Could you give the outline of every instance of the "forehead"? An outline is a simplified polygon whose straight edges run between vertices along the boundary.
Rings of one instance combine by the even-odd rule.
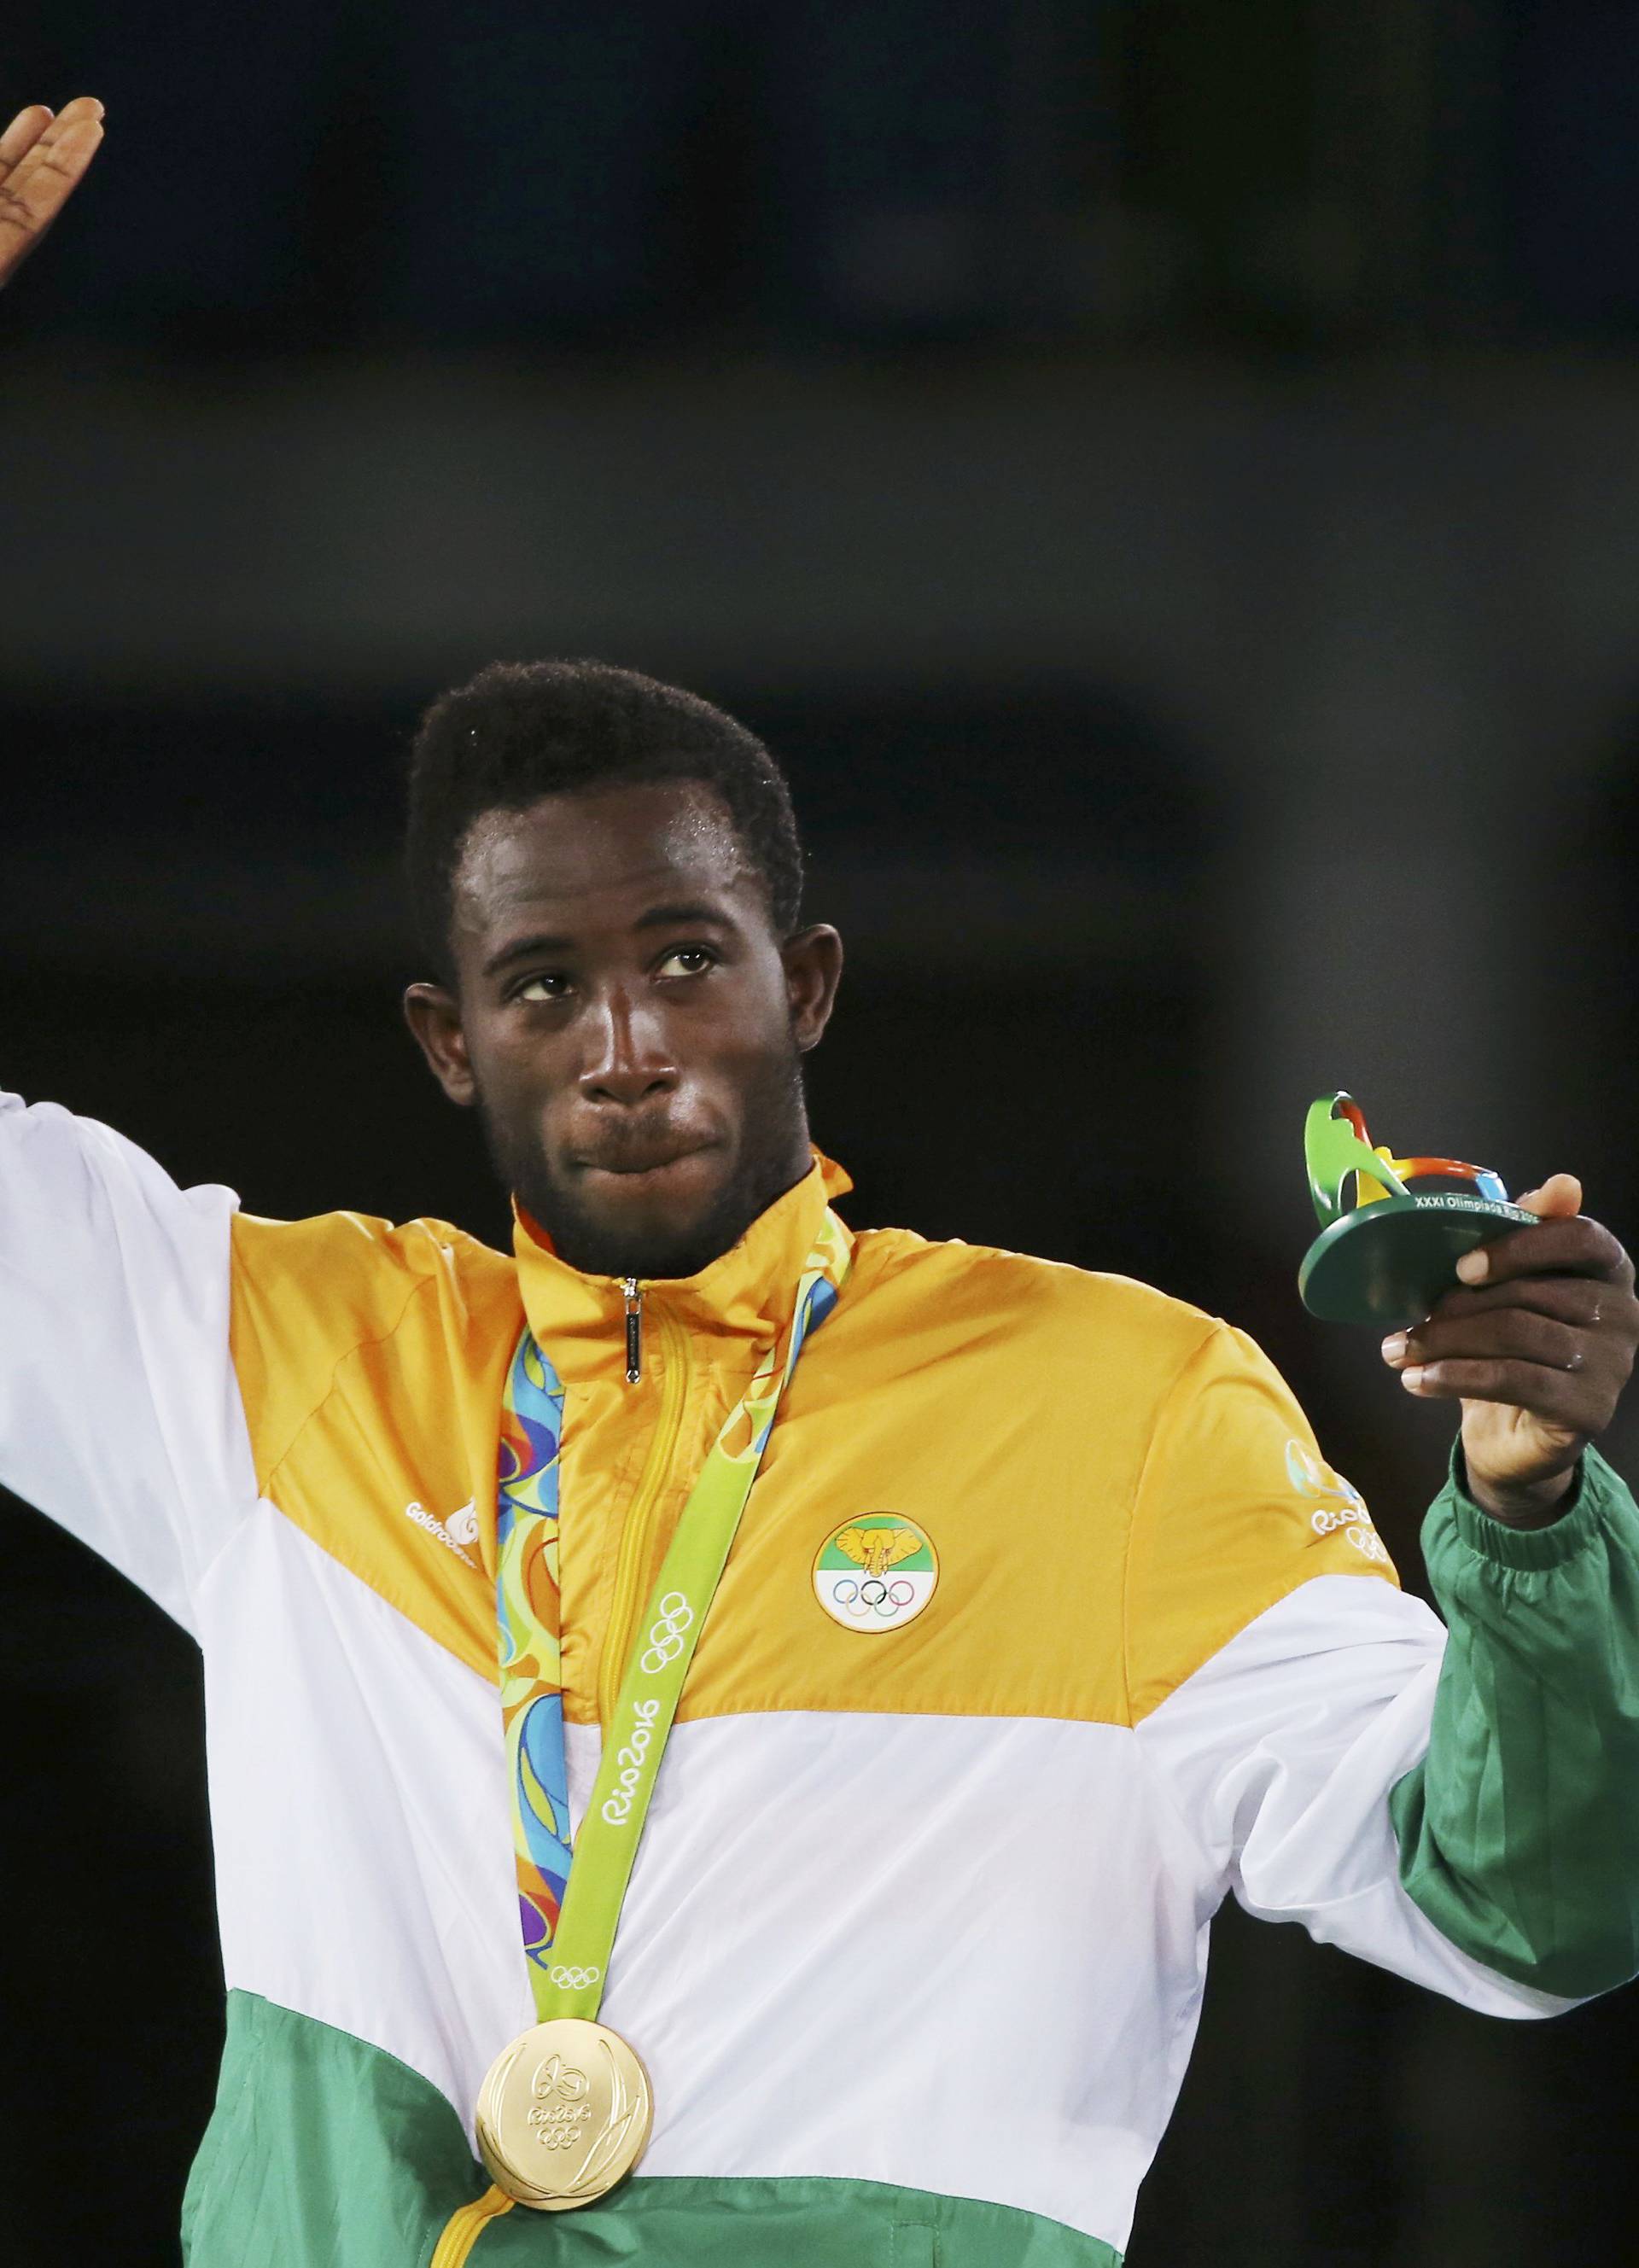
[[[457,932],[487,935],[521,918],[547,917],[564,928],[619,924],[664,895],[720,896],[728,904],[758,890],[758,882],[726,807],[712,790],[697,782],[664,782],[548,796],[522,810],[495,810],[479,816],[463,838],[452,880],[452,914]]]

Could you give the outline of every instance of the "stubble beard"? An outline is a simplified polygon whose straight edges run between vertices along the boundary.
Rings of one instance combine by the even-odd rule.
[[[477,1105],[492,1163],[519,1206],[548,1237],[559,1258],[583,1273],[613,1278],[677,1278],[693,1276],[735,1245],[756,1219],[808,1169],[808,1126],[802,1059],[793,1037],[787,1052],[771,1057],[745,1097],[738,1162],[704,1218],[675,1234],[663,1229],[638,1233],[597,1220],[580,1204],[573,1186],[556,1174],[532,1133],[509,1127],[478,1093]]]

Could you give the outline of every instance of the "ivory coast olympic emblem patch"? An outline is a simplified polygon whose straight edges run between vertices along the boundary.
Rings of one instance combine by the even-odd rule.
[[[905,1516],[888,1512],[875,1512],[857,1516],[839,1525],[820,1547],[812,1569],[816,1595],[827,1615],[847,1630],[878,1632],[899,1627],[919,1615],[930,1601],[939,1579],[937,1554],[925,1529]]]

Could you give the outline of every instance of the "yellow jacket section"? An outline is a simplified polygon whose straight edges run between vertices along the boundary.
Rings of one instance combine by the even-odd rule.
[[[382,1597],[475,1668],[496,1675],[494,1589],[477,1543],[460,1544],[446,1523],[469,1504],[492,1544],[498,1406],[507,1360],[523,1325],[516,1270],[507,1258],[442,1223],[422,1220],[402,1226],[345,1211],[288,1224],[240,1214],[234,1221],[231,1342],[262,1494]]]
[[[1274,1368],[1241,1334],[1141,1285],[1005,1252],[886,1230],[860,1232],[844,1295],[799,1361],[689,1678],[680,1716],[794,1710],[1044,1716],[1132,1725],[1259,1613],[1315,1574],[1393,1575],[1361,1505],[1321,1461],[1306,1419]],[[397,1228],[351,1213],[285,1225],[242,1217],[236,1226],[233,1346],[264,1495],[324,1550],[458,1657],[494,1675],[495,1456],[501,1384],[526,1314],[565,1387],[559,1525],[566,1711],[573,1721],[597,1722],[635,1633],[625,1602],[646,1599],[696,1472],[768,1336],[788,1328],[798,1268],[826,1199],[846,1178],[820,1159],[812,1172],[698,1278],[646,1287],[643,1379],[626,1384],[619,1286],[572,1271],[521,1224],[510,1257],[432,1221]],[[927,1609],[897,1629],[844,1630],[818,1604],[811,1578],[816,1552],[844,1521],[880,1511],[909,1515],[934,1542],[940,1580]]]

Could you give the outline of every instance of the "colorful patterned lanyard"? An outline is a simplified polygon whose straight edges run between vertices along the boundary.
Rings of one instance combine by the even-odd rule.
[[[520,1924],[538,2017],[594,2016],[645,1811],[690,1662],[787,1382],[807,1336],[831,1313],[850,1263],[852,1235],[828,1208],[799,1279],[788,1351],[779,1364],[778,1341],[763,1351],[744,1396],[728,1415],[691,1491],[639,1630],[666,1621],[669,1636],[646,1680],[636,1646],[623,1681],[595,1787],[581,1825],[572,1886],[561,1671],[558,1469],[565,1390],[528,1327],[520,1340],[504,1390],[498,1469],[498,1596],[501,1699],[510,1784]],[[620,1764],[624,1735],[640,1728],[636,1764]]]

